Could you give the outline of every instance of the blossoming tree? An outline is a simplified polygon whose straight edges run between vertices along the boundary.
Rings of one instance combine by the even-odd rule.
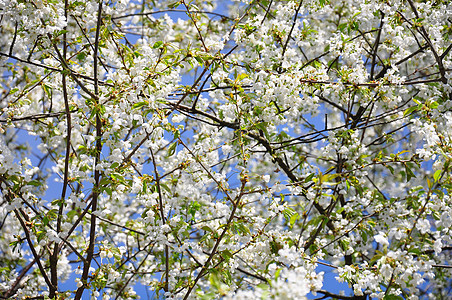
[[[309,294],[320,299],[414,299],[449,295],[451,287],[452,213],[452,119],[451,66],[452,6],[449,1],[384,0],[262,0],[258,1],[120,0],[0,0],[1,113],[0,119],[0,292],[3,298],[62,299],[87,297],[137,299],[136,286],[144,286],[157,297],[180,299],[302,299]],[[351,287],[346,293],[336,294],[324,281],[320,266]]]

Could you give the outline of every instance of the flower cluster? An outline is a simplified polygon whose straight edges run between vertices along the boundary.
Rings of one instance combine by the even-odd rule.
[[[445,1],[310,0],[266,1],[188,1],[0,0],[0,262],[0,293],[7,298],[109,298],[139,299],[142,285],[157,296],[172,299],[306,299],[313,295],[343,299],[365,296],[396,299],[417,299],[428,293],[446,296],[450,288],[450,268],[452,240],[452,101],[451,6]],[[330,273],[335,273],[337,282],[347,282],[349,289],[335,293]]]

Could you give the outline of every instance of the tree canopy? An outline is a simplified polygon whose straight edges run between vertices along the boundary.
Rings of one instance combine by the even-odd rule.
[[[137,293],[136,286],[145,286],[150,298],[187,299],[318,299],[446,299],[452,292],[452,196],[452,87],[452,6],[449,1],[383,0],[253,0],[232,1],[168,0],[0,0],[0,293],[2,298],[31,299],[131,299],[147,297]],[[335,272],[337,281],[347,283],[351,289],[339,294],[324,279],[324,272]]]

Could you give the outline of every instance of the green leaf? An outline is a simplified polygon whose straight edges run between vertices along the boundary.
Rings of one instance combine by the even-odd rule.
[[[19,89],[17,88],[13,88],[15,89],[11,89],[9,93],[9,95],[16,93]]]
[[[365,244],[366,244],[368,240],[368,236],[366,232],[364,231],[363,231],[359,234],[361,234],[361,238],[364,243]]]
[[[435,172],[433,176],[435,182],[436,182],[440,179],[442,172],[441,168],[440,170],[435,171]]]
[[[112,173],[111,176],[112,179],[118,181],[118,182],[122,182],[124,181],[124,177],[121,174],[117,173]]]
[[[42,184],[42,182],[36,180],[32,180],[28,182],[28,185],[37,186],[41,186]]]
[[[233,258],[233,254],[228,250],[227,249],[222,251],[221,250],[220,254],[224,259],[228,260],[232,258]]]
[[[71,219],[78,213],[77,210],[73,209],[75,210],[70,210],[70,211],[66,213],[66,217],[69,219]]]
[[[175,152],[177,146],[177,142],[175,142],[171,144],[168,149],[168,157],[172,156]]]
[[[295,213],[296,215],[296,213],[292,208],[288,207],[283,210],[283,214],[287,221],[288,219],[288,222]]]
[[[259,130],[261,130],[263,134],[264,134],[266,138],[269,138],[269,135],[267,130],[268,126],[268,122],[261,122],[256,124],[255,123],[255,127]]]
[[[105,192],[110,196],[112,195],[112,191],[110,187],[107,186],[100,189],[102,190],[100,191]]]
[[[386,166],[390,171],[393,176],[394,174],[394,169],[391,165],[387,164]]]
[[[276,281],[277,278],[278,279],[281,273],[282,269],[280,268],[281,269],[277,269],[274,276]]]
[[[179,129],[182,129],[183,131],[183,125],[180,125],[179,124],[178,129],[174,130],[173,133],[174,138],[177,139],[180,137],[180,133]]]
[[[52,93],[51,95],[52,88],[47,85],[44,84],[42,85],[43,89],[49,98],[50,96],[51,98]]]
[[[44,239],[47,235],[47,232],[45,231],[39,231],[37,232],[36,233],[36,237],[38,242],[39,242]]]
[[[220,287],[221,283],[216,272],[212,272],[209,277],[209,280],[212,286],[216,288],[218,290]]]
[[[406,179],[408,183],[411,179],[412,178],[416,178],[415,174],[412,171],[408,165],[409,164],[405,164],[405,169],[407,179],[406,177]]]
[[[422,253],[419,248],[410,248],[412,249],[408,250],[409,253],[413,253],[417,255],[418,256],[420,256]]]
[[[315,173],[312,173],[306,177],[304,181],[306,183],[311,182],[309,181],[313,181],[312,180],[315,175]]]
[[[86,59],[86,54],[85,52],[81,52],[77,54],[76,57],[79,61],[84,61],[85,57]]]
[[[299,218],[299,215],[300,214],[297,213],[293,214],[290,218],[289,223],[289,227],[292,228],[295,223]]]
[[[153,48],[156,49],[161,48],[163,45],[163,41],[156,41],[158,42],[154,43]]]
[[[276,254],[278,254],[279,250],[284,248],[281,244],[273,240],[269,242],[270,246],[271,253]]]
[[[419,107],[417,106],[413,106],[411,107],[410,107],[404,111],[403,115],[406,116],[410,115],[411,114],[415,111],[419,110]]]
[[[350,242],[346,240],[340,240],[338,241],[341,246],[342,249],[348,249]]]
[[[179,1],[177,1],[173,3],[168,5],[168,8],[173,9],[180,5],[181,2]]]
[[[201,228],[201,229],[207,232],[214,233],[215,233],[209,226],[205,225]]]
[[[337,27],[338,31],[342,31],[343,33],[344,29],[348,26],[347,25],[346,23],[343,23],[341,24]],[[322,7],[324,5],[321,3]],[[326,1],[321,1],[321,2],[325,2]]]
[[[249,235],[250,231],[249,228],[242,223],[236,223],[234,224],[236,229],[239,234],[241,233],[245,235]]]
[[[68,32],[68,30],[61,30],[57,33],[57,37],[58,36],[62,35]]]
[[[358,22],[354,21],[353,21],[350,26],[350,28],[354,30],[358,30],[359,29],[359,25]]]
[[[325,174],[321,176],[321,181],[322,183],[329,182],[333,180],[339,176],[341,175],[339,174],[336,173],[332,174]]]
[[[204,63],[203,59],[201,57],[197,56],[194,57],[200,65],[203,65]]]
[[[376,253],[372,258],[369,263],[371,265],[372,265],[380,259],[383,255],[384,254],[380,251],[376,250]]]
[[[163,189],[169,193],[171,193],[171,189],[169,188],[167,184],[163,183],[160,183],[160,185]]]
[[[194,201],[195,202],[192,202],[188,209],[188,213],[192,215],[192,220],[194,220],[196,212],[202,207],[198,202]]]
[[[249,77],[249,75],[245,73],[242,73],[238,75],[236,79],[238,81],[240,81],[244,79],[245,78]]]

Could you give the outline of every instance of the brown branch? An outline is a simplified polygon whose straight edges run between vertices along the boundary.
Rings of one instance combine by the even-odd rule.
[[[66,153],[64,166],[63,185],[60,201],[58,204],[59,208],[58,211],[56,229],[56,234],[60,233],[61,229],[61,225],[64,206],[68,184],[69,160],[71,148],[71,131],[72,127],[71,120],[71,115],[69,105],[68,95],[67,91],[66,74],[62,73],[62,79],[63,97],[65,109],[67,124]],[[49,293],[49,298],[54,298],[56,293],[58,289],[58,269],[57,271],[59,249],[58,245],[58,241],[55,241],[54,246],[53,253],[49,256],[51,279],[53,286]],[[63,35],[63,58],[66,63],[67,51],[67,37],[66,32]],[[65,16],[67,19],[68,0],[64,0],[65,10]],[[67,26],[63,29],[67,30]]]
[[[325,296],[319,299],[323,299],[329,297],[334,299],[349,300],[362,300],[367,299],[367,295],[359,296],[348,296],[337,294],[332,293],[325,290],[318,290],[317,293],[320,293],[324,295]]]
[[[204,41],[204,38],[200,30],[194,17],[193,18],[191,11],[190,13],[189,5],[186,4],[184,0],[182,0],[181,3],[185,6],[187,13],[187,14],[192,21],[198,33],[199,37],[200,40],[203,46],[205,51],[208,52],[209,52],[209,48],[206,45]]]
[[[37,261],[35,257],[28,265],[24,267],[8,291],[7,290],[3,297],[5,299],[7,299],[11,297],[16,293],[19,288],[19,285],[20,283],[27,273],[36,262]]]
[[[152,148],[150,146],[149,151],[150,151],[153,164],[154,171],[156,184],[159,200],[159,209],[161,216],[162,221],[162,225],[166,225],[166,219],[164,214],[163,201],[163,200],[160,183],[160,177],[157,169],[157,165]],[[169,249],[168,245],[165,245],[165,274],[164,291],[168,293],[169,277]],[[166,237],[168,238],[168,234],[166,233]]]
[[[128,227],[114,222],[102,217],[98,216],[96,216],[100,221],[108,223],[112,225],[126,230],[140,235],[146,235],[145,233]],[[88,212],[89,215],[93,214]]]
[[[58,117],[64,114],[66,114],[66,112],[57,112],[53,113],[45,113],[37,114],[29,116],[20,117],[8,119],[9,120],[4,119],[0,119],[0,123],[16,122],[23,121],[29,121],[27,120],[35,121],[40,119],[44,119],[49,118]],[[78,110],[79,109],[75,109],[75,110],[68,111],[71,113],[77,112]]]
[[[17,36],[18,23],[16,20],[15,25],[14,34],[12,42],[9,49],[9,53],[10,57],[12,55],[14,46]]]
[[[96,154],[94,166],[94,181],[93,194],[91,207],[92,213],[97,210],[98,199],[100,190],[99,191],[100,185],[99,186],[100,179],[100,172],[97,167],[100,161],[100,156],[102,149],[102,123],[100,117],[100,112],[99,109],[96,113]],[[87,251],[86,263],[84,263],[82,276],[81,279],[82,285],[77,290],[75,296],[75,300],[80,300],[86,285],[88,278],[91,262],[94,256],[94,247],[96,236],[96,218],[95,214],[91,214],[90,223],[90,232],[89,243]],[[94,74],[94,98],[96,101],[96,107],[100,105],[98,95],[99,92],[98,81],[97,54],[99,45],[99,38],[102,19],[102,9],[103,1],[100,1],[98,8],[98,12],[96,29],[95,40],[94,44],[95,48],[93,55],[94,64],[93,68]]]
[[[289,41],[291,38],[292,33],[296,24],[297,17],[302,5],[303,1],[304,0],[300,0],[300,2],[295,12],[292,25],[290,30],[286,41],[284,45],[283,44],[282,54],[281,56],[283,60],[283,58],[287,49],[287,48]]]
[[[271,0],[268,6],[265,11],[265,14],[261,22],[261,26],[262,25],[269,14],[271,6],[272,6],[273,0]]]
[[[150,254],[150,252],[147,252],[146,256],[145,256],[136,269],[127,280],[121,287],[117,294],[117,296],[115,299],[121,298],[120,297],[123,292],[135,275],[136,274],[137,274],[139,269],[143,266]]]
[[[242,184],[241,187],[240,192],[234,200],[235,201],[231,201],[233,206],[231,213],[224,227],[222,232],[218,238],[213,248],[211,253],[199,272],[193,283],[189,288],[183,299],[185,300],[189,298],[191,292],[196,285],[200,278],[203,276],[210,264],[210,263],[217,252],[217,250],[233,219],[239,203],[243,195],[243,192],[246,184],[246,180],[242,180]],[[187,150],[192,153],[190,149]]]
[[[32,241],[31,240],[30,234],[28,230],[27,226],[21,216],[21,215],[17,209],[14,210],[16,216],[20,223],[22,228],[24,231],[26,238],[27,241],[33,256],[36,261],[37,264],[41,274],[43,277],[49,289],[50,290],[54,289],[53,285],[46,273],[45,269],[40,260],[40,255],[37,253]]]
[[[371,70],[370,79],[371,81],[374,80],[374,76],[375,62],[377,55],[378,47],[380,43],[381,32],[382,32],[384,22],[383,21],[384,17],[384,13],[380,11],[381,15],[381,18],[380,25],[374,45],[374,47],[372,57]]]
[[[417,31],[422,35],[424,39],[427,43],[432,51],[433,54],[437,63],[438,63],[438,67],[441,75],[441,81],[445,84],[447,84],[447,79],[445,76],[445,70],[444,66],[442,62],[442,58],[439,56],[434,47],[424,26],[421,23],[420,27],[420,31],[416,28]],[[408,0],[408,2],[410,6],[416,17],[417,18],[419,19],[419,15],[415,6],[412,0]]]

